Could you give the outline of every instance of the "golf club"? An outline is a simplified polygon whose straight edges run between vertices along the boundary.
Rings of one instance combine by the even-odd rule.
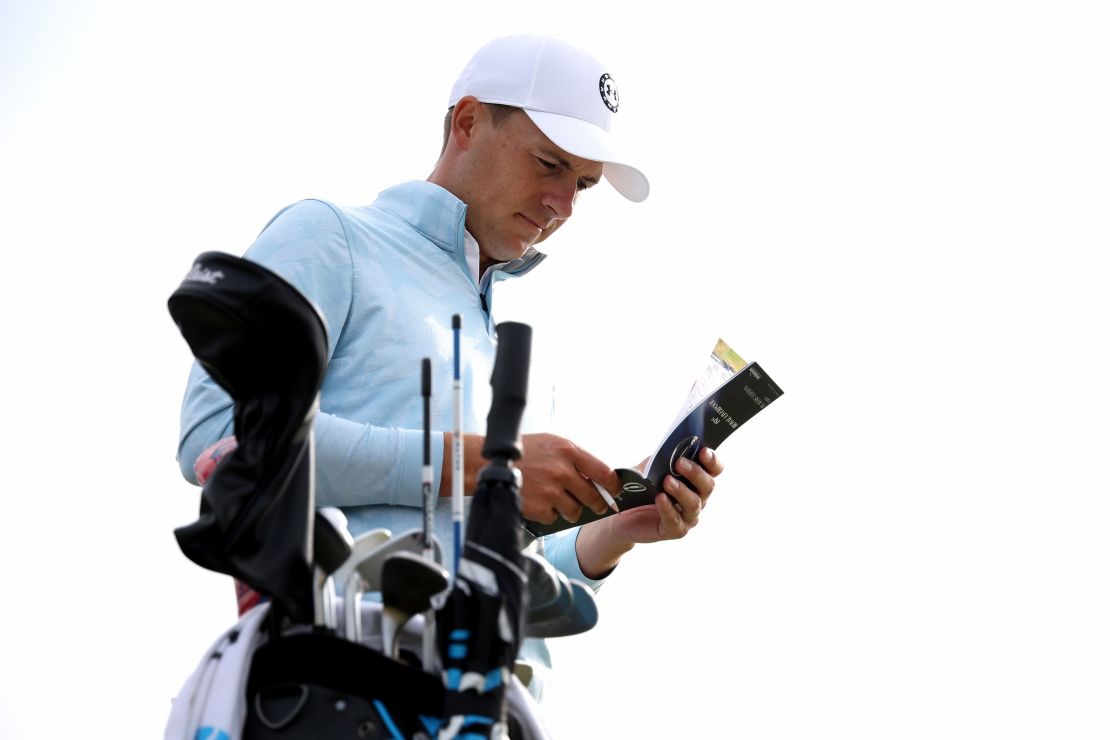
[[[581,581],[570,579],[572,602],[571,607],[558,616],[539,622],[526,624],[525,633],[528,637],[546,638],[559,637],[583,633],[593,628],[597,624],[598,611],[593,591]]]
[[[314,612],[314,625],[335,629],[335,592],[332,574],[340,567],[350,554],[353,541],[347,527],[347,519],[339,509],[332,507],[318,509],[315,514],[313,538]]]
[[[452,383],[453,403],[452,512],[454,543],[454,552],[452,572],[457,572],[463,545],[465,467],[463,458],[464,450],[461,422],[462,414],[461,362],[460,347],[461,315],[455,314],[452,319],[453,337],[453,379]]]
[[[391,532],[383,527],[364,532],[353,539],[350,553],[346,559],[333,575],[333,583],[338,584],[343,588],[344,596],[343,603],[345,616],[344,627],[344,634],[350,637],[348,624],[351,625],[350,606],[358,604],[362,591],[361,582],[352,585],[352,576],[355,572],[356,565],[368,556],[367,555],[391,538]],[[352,593],[352,588],[357,591],[352,599],[348,595]]]
[[[397,552],[388,557],[382,565],[382,609],[381,618],[382,652],[393,659],[398,659],[398,639],[400,631],[411,617],[430,608],[433,597],[445,590],[449,584],[449,576],[446,569],[424,557],[408,552]]]
[[[551,573],[556,583],[556,591],[554,597],[545,603],[537,604],[528,611],[525,617],[526,623],[537,624],[563,617],[573,606],[573,591],[569,580],[566,575],[552,568]]]
[[[551,610],[552,605],[557,601],[564,590],[569,593],[558,577],[562,574],[540,555],[530,552],[525,552],[523,564],[528,580],[527,589],[529,606],[526,617],[526,621],[536,621],[542,618],[549,618],[555,615],[557,611]],[[541,613],[547,616],[540,617]]]
[[[346,580],[344,591],[344,608],[345,616],[344,633],[348,640],[360,641],[362,636],[361,611],[360,604],[362,594],[381,590],[383,565],[386,559],[395,553],[406,552],[421,554],[423,550],[423,530],[415,529],[390,538],[365,554],[361,559],[354,564]],[[433,538],[433,552],[437,563],[442,561],[442,553],[438,538]]]
[[[422,392],[424,417],[423,440],[422,494],[424,508],[423,535],[423,556],[431,566],[440,567],[440,562],[435,559],[433,547],[434,517],[436,501],[432,488],[434,480],[434,471],[431,460],[431,414],[430,407],[432,387],[430,358],[423,358],[422,363]],[[435,624],[431,610],[431,601],[425,608],[424,633],[422,651],[422,663],[426,669],[430,668],[435,657]],[[383,588],[383,604],[385,599]],[[383,642],[383,649],[387,646]]]

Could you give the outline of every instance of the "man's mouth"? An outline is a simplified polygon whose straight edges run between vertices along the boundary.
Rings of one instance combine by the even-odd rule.
[[[538,230],[542,232],[544,228],[538,224],[534,221],[523,214],[518,212],[517,216],[518,215]]]

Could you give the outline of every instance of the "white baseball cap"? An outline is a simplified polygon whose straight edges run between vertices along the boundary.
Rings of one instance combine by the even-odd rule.
[[[453,106],[464,96],[472,96],[483,102],[522,108],[539,129],[555,144],[574,156],[603,163],[603,175],[618,192],[633,202],[642,202],[649,194],[649,183],[643,173],[629,164],[610,134],[611,118],[619,110],[619,98],[615,84],[603,65],[589,54],[557,38],[534,35],[513,35],[492,40],[476,52],[453,85],[448,106]]]

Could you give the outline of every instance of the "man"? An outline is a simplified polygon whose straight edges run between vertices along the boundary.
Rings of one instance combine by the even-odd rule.
[[[489,381],[495,350],[492,292],[497,281],[523,275],[545,258],[536,248],[571,217],[577,197],[604,178],[631,201],[642,201],[648,194],[647,178],[620,157],[608,129],[620,101],[612,78],[597,60],[560,40],[537,36],[515,36],[494,40],[478,51],[460,75],[450,95],[443,152],[428,178],[389,188],[368,208],[341,208],[323,201],[302,201],[283,210],[269,223],[244,256],[281,274],[319,307],[327,323],[330,355],[316,424],[317,505],[342,507],[353,535],[380,526],[398,533],[421,527],[422,410],[418,381],[421,357],[433,358],[433,418],[440,427],[451,418],[452,315],[462,315],[464,368],[464,430],[482,430],[490,399]],[[664,487],[678,505],[661,493],[654,504],[583,525],[566,536],[546,537],[536,545],[558,569],[596,589],[635,544],[680,538],[694,526],[723,466],[712,451],[703,449],[700,464],[678,469],[696,487],[692,489],[669,476]],[[616,494],[620,483],[612,468],[566,439],[548,433],[525,434],[521,462],[523,516],[536,521],[577,520],[584,506],[600,513],[607,506],[591,481]],[[185,477],[195,482],[193,464],[204,449],[232,433],[232,401],[196,364],[184,398],[178,459]],[[437,432],[433,440],[434,489],[440,493],[435,532],[446,547],[451,541],[451,433]],[[472,491],[482,464],[480,435],[464,435],[465,491]],[[521,654],[540,666],[550,665],[545,646],[529,640]],[[539,680],[529,687],[539,697]]]

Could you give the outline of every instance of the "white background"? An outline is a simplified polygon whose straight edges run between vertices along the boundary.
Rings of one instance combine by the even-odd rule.
[[[74,3],[9,0],[0,5],[0,241],[3,245],[4,514],[0,515],[0,558],[6,594],[0,616],[0,738],[159,737],[173,696],[212,639],[235,619],[230,579],[194,567],[178,550],[171,530],[196,518],[197,491],[182,481],[174,460],[178,409],[191,356],[164,304],[199,252],[241,253],[276,210],[304,196],[365,205],[384,187],[431,172],[450,85],[470,54],[490,36],[523,31],[555,32],[607,62],[622,94],[616,129],[638,150],[654,191],[642,206],[625,202],[604,185],[587,194],[570,224],[547,244],[548,263],[499,297],[500,317],[534,322],[538,370],[557,380],[557,429],[617,467],[637,462],[657,443],[718,336],[771,373],[786,394],[723,445],[726,470],[700,525],[686,540],[637,549],[598,595],[602,621],[590,634],[553,641],[558,678],[545,709],[556,737],[933,738],[1104,738],[1110,735],[1110,598],[1107,591],[1107,257],[1110,184],[1107,19],[1098,2],[762,3],[684,3],[666,10],[595,3],[446,5],[358,2]]]

